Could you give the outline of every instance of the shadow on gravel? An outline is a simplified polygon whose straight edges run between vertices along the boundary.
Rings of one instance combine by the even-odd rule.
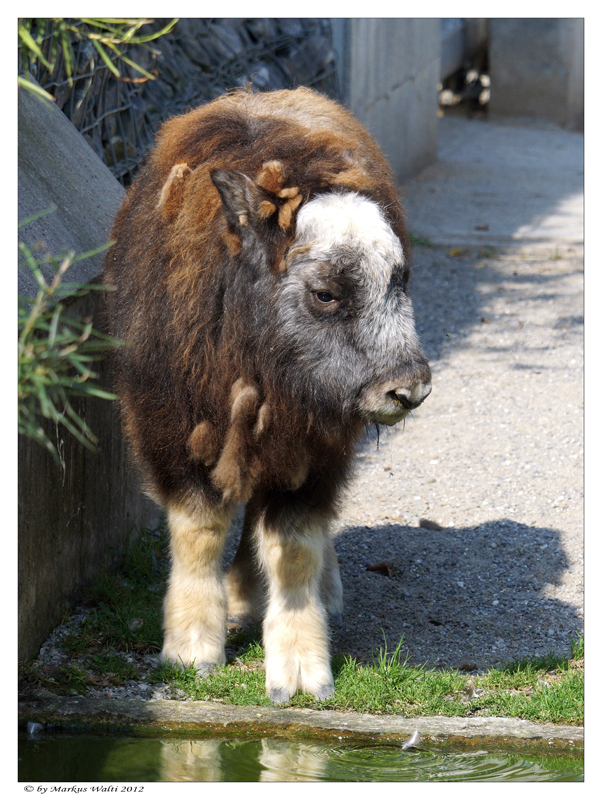
[[[503,318],[504,327],[517,327],[530,320],[520,320],[521,306],[512,303],[513,295],[517,297],[528,291],[531,302],[536,299],[545,304],[553,303],[555,296],[563,291],[559,285],[557,294],[553,290],[553,282],[570,274],[582,271],[581,267],[571,268],[566,262],[553,259],[532,261],[517,260],[517,270],[512,273],[500,262],[496,262],[496,253],[502,255],[504,251],[486,247],[454,248],[437,246],[429,247],[413,247],[413,266],[409,289],[414,308],[417,331],[428,358],[435,362],[450,351],[464,347],[464,340],[474,327],[495,321],[484,317],[484,306],[489,302],[492,291],[506,293],[509,303]],[[555,327],[582,332],[583,316],[560,317]],[[546,294],[536,294],[537,286],[547,286]]]
[[[384,633],[391,652],[402,637],[412,662],[452,666],[473,665],[481,669],[503,661],[549,654],[564,655],[569,654],[571,641],[582,628],[579,610],[570,603],[546,596],[546,587],[560,585],[563,572],[569,567],[558,530],[533,527],[500,518],[471,528],[450,528],[439,531],[393,525],[342,529],[335,542],[340,564],[345,596],[345,613],[343,625],[333,630],[333,652],[342,651],[370,664],[383,642]],[[367,610],[366,595],[377,600]],[[367,571],[368,566],[379,567],[377,571]]]

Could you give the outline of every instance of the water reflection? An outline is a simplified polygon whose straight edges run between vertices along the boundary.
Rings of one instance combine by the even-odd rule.
[[[514,781],[526,782],[553,781],[583,781],[583,758],[581,753],[525,755],[484,750],[452,753],[430,746],[421,749],[405,750],[399,745],[332,745],[301,743],[282,740],[229,741],[175,738],[154,739],[112,738],[93,736],[46,735],[33,739],[22,736],[19,741],[19,781],[47,781],[233,782],[337,782]]]
[[[199,781],[218,782],[224,780],[220,756],[220,751],[223,743],[209,740],[203,741],[174,740],[161,742],[161,764],[159,780],[170,782]]]
[[[259,760],[263,768],[259,780],[263,782],[300,781],[323,781],[328,780],[328,761],[327,751],[313,745],[301,744],[294,744],[284,741],[278,741],[262,740]]]

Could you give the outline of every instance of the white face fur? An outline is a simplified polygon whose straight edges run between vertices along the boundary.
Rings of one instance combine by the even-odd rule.
[[[361,388],[389,379],[394,381],[406,363],[410,365],[419,349],[414,326],[411,302],[400,285],[405,257],[401,244],[377,203],[355,192],[321,194],[301,208],[297,217],[295,241],[287,259],[288,268],[282,278],[278,305],[279,329],[282,336],[295,344],[297,365],[321,386],[328,386],[350,402]],[[383,409],[380,390],[374,400],[361,400],[360,405],[367,413],[388,423],[401,418],[398,405],[389,400]]]
[[[356,326],[356,340],[371,356],[377,369],[390,361],[392,352],[399,352],[417,342],[411,303],[407,295],[389,292],[393,271],[400,272],[406,260],[400,241],[391,228],[377,203],[354,192],[319,195],[300,210],[297,220],[297,237],[292,253],[297,247],[308,248],[301,258],[309,270],[311,263],[329,262],[340,253],[352,253],[356,267],[354,271],[362,290],[362,323]],[[303,266],[298,277],[302,278]]]
[[[295,245],[311,245],[310,256],[315,261],[342,247],[357,249],[371,286],[375,301],[382,299],[390,282],[393,266],[403,265],[405,260],[401,245],[376,203],[356,193],[350,192],[342,194],[327,194],[316,197],[300,209],[297,219],[297,237]]]

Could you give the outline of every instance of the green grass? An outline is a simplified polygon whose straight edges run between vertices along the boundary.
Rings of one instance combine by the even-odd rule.
[[[401,654],[401,642],[393,653],[388,653],[386,643],[372,666],[363,665],[348,656],[338,655],[333,659],[336,693],[331,700],[319,703],[309,696],[297,694],[290,704],[295,707],[317,708],[378,714],[399,714],[407,717],[436,715],[455,716],[494,716],[515,717],[537,721],[571,724],[583,724],[583,658],[575,658],[583,640],[573,648],[572,656],[563,658],[553,656],[517,661],[479,675],[471,676],[452,670],[429,669],[422,666],[413,666]],[[218,700],[239,705],[269,705],[264,686],[263,651],[256,639],[234,663],[218,669],[207,678],[199,679],[193,669],[182,670],[163,665],[156,670],[154,678],[181,689],[192,700]]]
[[[107,570],[95,584],[85,592],[82,602],[93,609],[78,634],[70,636],[63,643],[63,647],[70,655],[98,654],[109,648],[115,648],[126,653],[146,654],[160,651],[162,636],[161,629],[162,605],[167,575],[167,561],[164,554],[167,548],[167,535],[163,527],[153,532],[145,532],[138,536],[132,532],[129,545],[122,555],[122,565],[119,571]]]
[[[335,696],[322,703],[307,695],[295,695],[291,706],[382,714],[399,714],[407,717],[434,715],[457,716],[506,716],[544,722],[582,724],[584,704],[584,646],[582,637],[572,643],[572,652],[564,658],[553,655],[516,661],[473,676],[454,670],[412,665],[401,641],[391,652],[386,641],[374,656],[372,665],[364,665],[344,653],[335,655],[332,663],[335,680]],[[65,666],[47,669],[26,666],[21,673],[23,687],[44,687],[58,693],[84,693],[88,686],[118,686],[141,677],[135,656],[161,651],[161,612],[168,566],[166,557],[167,537],[165,529],[141,533],[122,554],[123,564],[119,571],[108,571],[85,595],[84,602],[93,609],[78,632],[63,640],[63,650],[73,659]],[[161,663],[144,682],[164,683],[193,700],[215,700],[240,705],[267,705],[260,630],[230,633],[226,648],[234,655],[229,664],[200,679],[193,669],[182,670]]]

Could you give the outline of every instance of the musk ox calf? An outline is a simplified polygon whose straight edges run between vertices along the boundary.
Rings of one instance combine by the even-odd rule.
[[[430,371],[416,336],[408,294],[408,249],[402,214],[391,171],[372,139],[346,110],[311,90],[265,93],[235,92],[163,124],[146,166],[129,191],[113,228],[115,243],[105,262],[105,278],[117,288],[107,299],[108,331],[129,344],[115,353],[115,371],[125,430],[150,493],[166,510],[170,532],[172,565],[164,610],[163,659],[204,672],[223,662],[227,618],[263,620],[267,693],[273,702],[286,702],[299,690],[326,699],[334,692],[329,659],[327,615],[342,615],[342,590],[337,561],[329,531],[361,431],[369,423],[394,425],[420,404],[430,391]],[[242,539],[231,567],[222,575],[221,556],[234,507],[246,502]]]

